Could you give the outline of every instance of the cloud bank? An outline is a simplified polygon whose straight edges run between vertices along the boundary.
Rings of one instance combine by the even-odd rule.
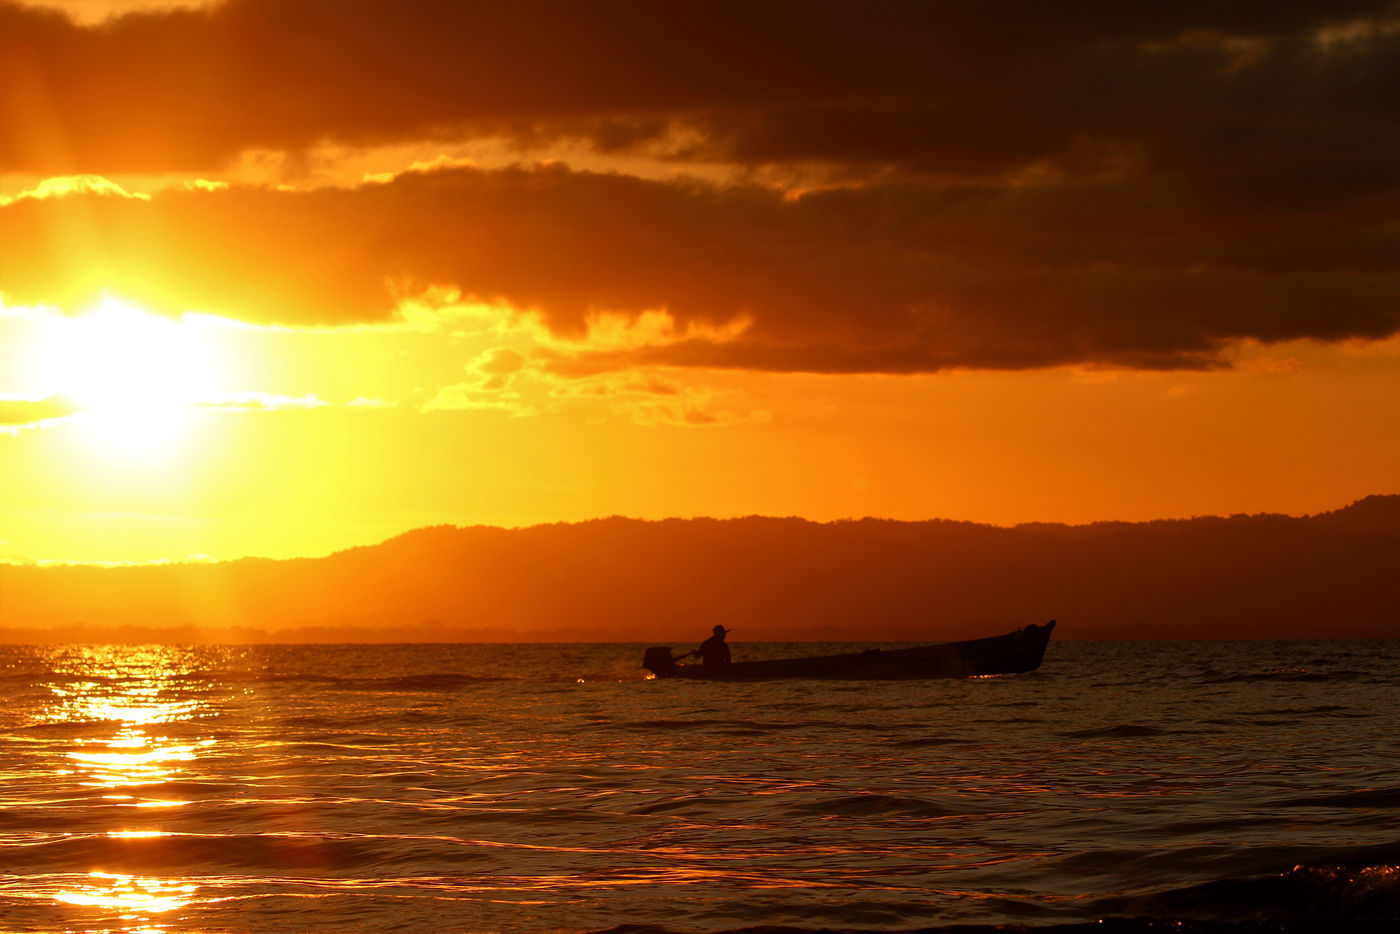
[[[574,133],[612,150],[658,143],[679,125],[699,134],[676,155],[704,153],[748,164],[810,160],[982,175],[1081,152],[1085,140],[1135,152],[1158,169],[1250,195],[1281,196],[1274,183],[1299,175],[1311,196],[1353,194],[1395,184],[1400,37],[1394,0],[1217,3],[1005,2],[983,4],[804,2],[522,0],[516,3],[339,0],[235,0],[203,11],[170,10],[130,15],[85,29],[56,14],[7,3],[0,8],[5,93],[2,162],[11,170],[49,174],[211,168],[247,149],[293,150],[327,139],[355,145],[505,131],[524,137]]]
[[[55,13],[0,3],[0,161],[8,171],[38,174],[213,171],[252,150],[300,154],[326,142],[350,148],[508,137],[537,152],[563,140],[586,145],[598,157],[640,154],[681,169],[725,166],[729,184],[660,180],[540,165],[490,171],[448,166],[319,192],[230,187],[122,199],[96,183],[0,206],[6,254],[0,285],[9,300],[72,304],[105,287],[175,311],[191,308],[273,323],[332,324],[387,320],[403,297],[432,286],[537,314],[559,339],[584,341],[559,362],[594,370],[649,364],[825,372],[927,372],[953,367],[1019,368],[1072,364],[1191,369],[1223,365],[1231,342],[1389,337],[1400,328],[1400,5],[1392,1],[1088,4],[569,2],[474,3],[234,0],[212,8],[134,14],[84,28]],[[670,338],[628,346],[585,341],[606,315],[668,322]]]
[[[1008,368],[1093,363],[1151,367],[1211,367],[1231,340],[1379,338],[1400,329],[1400,272],[1391,260],[1400,245],[1398,227],[1364,207],[1332,215],[1347,224],[1318,230],[1314,219],[1222,213],[1191,197],[1151,197],[1110,181],[1010,188],[974,184],[934,189],[904,180],[816,191],[795,198],[762,186],[663,182],[544,166],[491,171],[463,168],[407,173],[390,182],[304,192],[248,188],[163,192],[145,200],[90,194],[17,202],[0,209],[8,235],[0,286],[12,300],[77,304],[102,287],[171,310],[195,309],[264,322],[336,325],[387,319],[406,289],[447,284],[479,299],[534,311],[559,335],[582,338],[604,312],[636,317],[662,309],[674,325],[671,338],[628,347],[601,341],[590,358],[598,366],[650,363],[830,372],[918,372],[958,366]]]

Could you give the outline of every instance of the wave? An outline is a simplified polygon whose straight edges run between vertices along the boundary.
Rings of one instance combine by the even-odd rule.
[[[1284,874],[1222,879],[1144,896],[1102,898],[1091,907],[1096,911],[1119,916],[1204,920],[1231,919],[1317,921],[1342,919],[1375,920],[1400,918],[1400,864],[1384,863],[1368,865],[1299,865]]]
[[[469,675],[446,672],[384,677],[352,677],[300,672],[275,674],[267,673],[231,671],[189,676],[196,679],[228,683],[296,683],[319,684],[342,690],[371,691],[450,691],[479,685],[526,679],[496,676]]]
[[[1276,803],[1276,807],[1322,807],[1367,809],[1400,808],[1400,785],[1388,788],[1364,789],[1351,792],[1295,798]]]
[[[279,673],[236,670],[209,670],[148,677],[54,674],[11,676],[14,680],[24,680],[32,687],[84,684],[95,689],[109,688],[118,689],[130,685],[167,687],[173,690],[215,688],[225,685],[269,684],[294,684],[325,685],[337,689],[375,691],[448,691],[480,684],[532,680],[518,677],[471,675],[445,672],[383,677],[350,677],[308,672]]]
[[[798,815],[892,818],[937,818],[961,815],[967,813],[923,798],[872,793],[861,793],[833,797],[790,805],[783,809],[786,813]]]
[[[491,859],[490,848],[446,838],[413,838],[349,834],[265,833],[161,833],[148,836],[115,836],[107,834],[66,834],[58,838],[13,846],[15,857],[31,867],[96,865],[119,866],[125,872],[146,872],[158,875],[179,872],[187,874],[204,869],[249,869],[261,872],[289,870],[312,875],[403,864],[405,860],[430,860],[435,863],[476,863]]]
[[[1242,673],[1238,672],[1224,673],[1210,668],[1201,674],[1197,683],[1215,685],[1266,682],[1295,683],[1315,683],[1342,682],[1372,677],[1372,674],[1351,669],[1342,669],[1327,671],[1316,671],[1303,668],[1283,668],[1267,671]]]
[[[967,744],[969,740],[938,736],[925,736],[899,740],[888,740],[885,745],[892,748],[906,748],[911,749],[933,747],[937,746]]]
[[[1085,921],[1046,917],[1029,924],[955,924],[917,927],[920,934],[1118,934],[1152,934],[1168,930],[1180,934],[1280,934],[1326,930],[1357,932],[1390,932],[1400,914],[1400,866],[1388,863],[1371,865],[1300,865],[1288,872],[1264,876],[1222,879],[1136,897],[1115,896],[1099,899],[1074,911],[1094,919]],[[800,927],[762,923],[712,931],[717,934],[853,934],[857,930],[868,931],[870,919],[858,908],[854,916],[834,904],[817,925]],[[648,924],[623,924],[591,934],[679,934],[675,928]],[[1027,906],[1007,901],[1005,911],[1025,915]]]
[[[635,721],[617,721],[606,725],[609,729],[622,730],[688,731],[700,727],[719,728],[715,731],[727,735],[761,735],[773,732],[805,732],[823,729],[862,729],[859,725],[820,720],[774,721],[760,721],[748,719],[661,718]]]
[[[1069,738],[1126,738],[1147,737],[1176,734],[1184,732],[1199,732],[1197,731],[1184,731],[1159,728],[1146,725],[1129,723],[1099,728],[1089,728],[1080,730],[1061,732],[1059,735]]]
[[[124,721],[117,719],[89,719],[87,720],[69,720],[22,725],[10,728],[4,733],[61,738],[75,738],[84,737],[91,733],[114,731],[122,726]]]
[[[800,927],[761,924],[727,929],[707,929],[710,934],[869,934],[873,930],[908,930],[916,934],[1161,934],[1168,931],[1175,934],[1312,934],[1318,930],[1316,921],[1309,920],[1296,923],[1223,920],[1197,923],[1189,920],[1179,920],[1169,924],[1150,918],[1106,918],[1084,923],[1020,925],[961,924],[937,927],[921,926],[916,929],[880,927],[837,928],[824,923],[817,927]],[[674,928],[645,924],[624,924],[586,934],[685,934]],[[1343,929],[1331,928],[1349,934],[1392,934],[1392,923],[1388,921],[1373,922],[1351,922]]]

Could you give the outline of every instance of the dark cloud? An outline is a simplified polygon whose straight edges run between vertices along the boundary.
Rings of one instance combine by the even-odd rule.
[[[596,369],[641,361],[791,370],[913,372],[954,366],[1025,367],[1075,362],[1154,367],[1213,367],[1231,340],[1381,338],[1400,329],[1400,12],[1396,1],[1139,3],[731,2],[708,0],[490,3],[237,0],[208,10],[143,13],[82,29],[59,15],[0,2],[0,163],[10,172],[212,169],[251,148],[298,152],[324,141],[356,146],[508,133],[534,145],[575,136],[603,151],[729,163],[760,178],[801,178],[831,186],[794,198],[751,183],[719,187],[545,168],[420,172],[350,190],[167,192],[147,202],[94,194],[5,205],[1,285],[10,300],[74,304],[104,287],[168,309],[202,308],[267,322],[330,323],[384,320],[403,292],[433,284],[539,311],[557,335],[581,336],[590,313],[668,309],[680,337],[749,322],[736,340],[670,339],[556,363]]]
[[[1329,0],[1325,2],[1095,2],[903,3],[604,0],[497,3],[339,0],[237,0],[209,10],[142,13],[83,30],[54,13],[0,4],[0,48],[4,88],[0,162],[13,172],[209,169],[250,148],[297,150],[325,140],[354,145],[508,132],[536,140],[563,133],[584,134],[605,151],[666,147],[675,158],[729,159],[744,165],[823,164],[831,171],[929,173],[983,177],[1046,161],[1074,171],[1087,140],[1103,151],[1133,152],[1152,176],[1186,179],[1204,191],[1251,202],[1329,203],[1396,188],[1400,146],[1400,7],[1392,0]],[[678,126],[692,131],[681,149],[666,140]],[[1335,30],[1330,45],[1315,38],[1323,26]]]
[[[749,327],[734,341],[682,340],[594,356],[588,366],[618,366],[641,361],[783,370],[917,372],[957,366],[1015,368],[1071,363],[1110,363],[1143,367],[1217,366],[1223,346],[1233,340],[1378,338],[1400,331],[1400,233],[1393,202],[1343,206],[1303,214],[1226,211],[1190,188],[1145,190],[1128,180],[1053,180],[1007,188],[989,184],[934,187],[912,180],[786,196],[763,187],[654,181],[547,166],[493,171],[450,169],[406,174],[389,183],[297,193],[262,189],[165,192],[148,201],[96,194],[16,201],[0,209],[7,240],[0,285],[10,301],[76,303],[103,287],[168,310],[200,309],[262,321],[315,324],[384,320],[403,290],[438,284],[541,313],[556,334],[580,336],[592,312],[668,309],[679,336],[748,319]]]

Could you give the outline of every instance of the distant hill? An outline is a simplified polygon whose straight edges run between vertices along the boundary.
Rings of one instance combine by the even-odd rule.
[[[1400,637],[1400,495],[1372,496],[1341,510],[1305,518],[1265,515],[1074,526],[1037,524],[1006,528],[951,521],[906,522],[872,519],[818,523],[788,517],[645,521],[617,518],[516,529],[444,526],[418,529],[380,544],[313,559],[124,567],[0,567],[0,641],[636,641],[678,645],[699,641],[717,621],[735,630],[732,640],[931,640],[984,634],[1057,617],[1063,638]]]

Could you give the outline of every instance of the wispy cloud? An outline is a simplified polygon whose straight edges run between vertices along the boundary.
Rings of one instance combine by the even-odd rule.
[[[343,408],[365,410],[396,408],[399,403],[376,398],[359,397],[343,402],[328,401],[312,393],[295,396],[257,391],[242,392],[211,396],[192,404],[194,408],[247,412],[266,412],[288,410],[311,410],[335,408]]]
[[[53,395],[41,398],[32,398],[10,395],[0,395],[0,432],[12,432],[25,428],[41,427],[79,413],[81,409],[76,403],[60,395]]]
[[[32,188],[12,196],[0,195],[0,206],[27,200],[43,200],[80,194],[149,200],[151,195],[143,192],[129,192],[120,185],[100,175],[87,174],[71,176],[55,176],[44,179]]]

